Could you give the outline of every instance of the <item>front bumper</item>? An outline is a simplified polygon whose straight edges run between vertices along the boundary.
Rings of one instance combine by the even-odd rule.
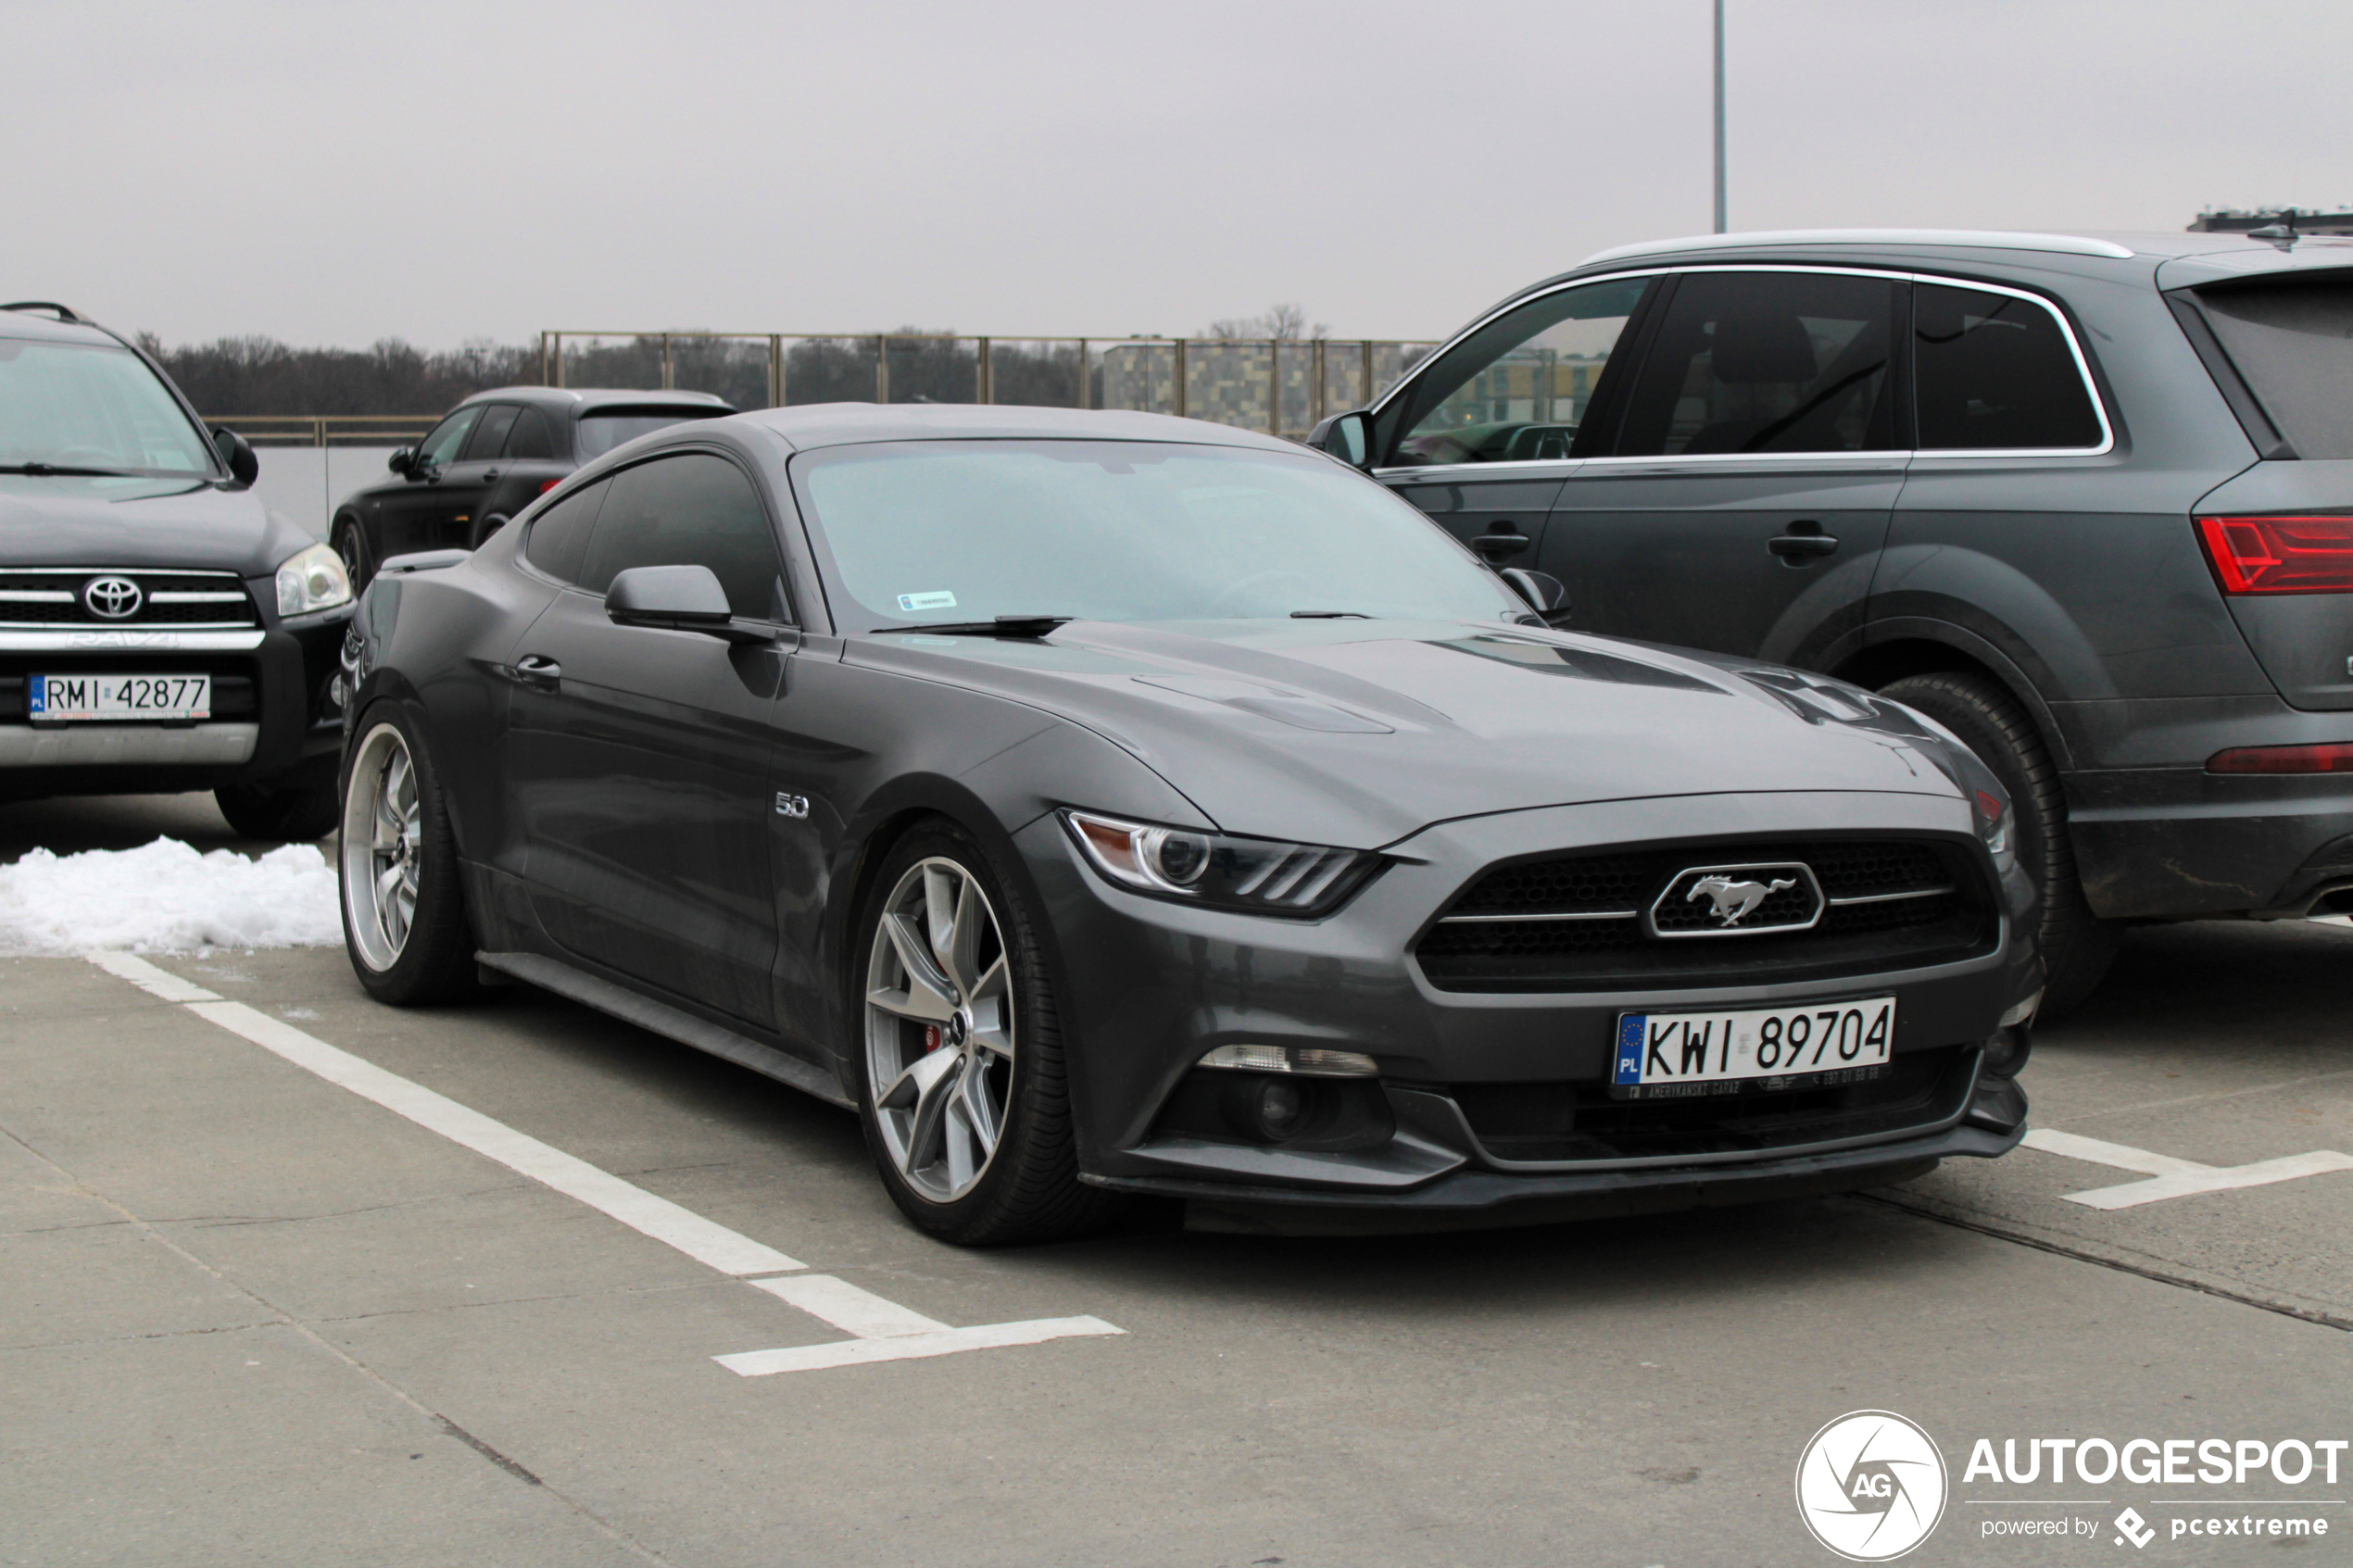
[[[341,745],[341,715],[330,690],[352,607],[344,607],[251,632],[95,631],[9,633],[0,644],[0,797],[207,789],[331,771]],[[23,680],[32,673],[139,673],[208,672],[216,678],[216,704],[233,687],[242,696],[237,709],[214,721],[175,726],[117,722],[34,727],[24,719]]]
[[[1617,991],[1527,993],[1439,989],[1423,974],[1409,950],[1438,912],[1489,865],[1518,855],[1690,839],[1781,836],[1861,832],[1949,835],[1972,833],[1964,804],[1934,797],[1841,794],[1638,800],[1516,812],[1440,824],[1390,848],[1392,864],[1336,915],[1313,923],[1227,913],[1130,894],[1107,884],[1081,862],[1054,817],[1030,824],[1016,840],[1045,904],[1060,961],[1057,995],[1084,1173],[1099,1185],[1201,1198],[1464,1213],[1536,1199],[1607,1204],[1733,1201],[1787,1181],[1869,1185],[1869,1173],[1957,1155],[1998,1155],[2023,1133],[2024,1100],[2005,1079],[1977,1085],[1977,1051],[2008,1008],[2042,985],[2041,961],[2017,935],[2032,892],[2012,877],[1999,940],[1982,956],[1928,967],[1806,982]],[[1794,1005],[1888,993],[1897,997],[1896,1059],[1933,1051],[1963,1076],[1913,1121],[1799,1146],[1624,1160],[1530,1161],[1496,1158],[1448,1098],[1451,1085],[1521,1085],[1551,1091],[1605,1081],[1619,1012]],[[1394,1135],[1372,1146],[1317,1149],[1179,1135],[1154,1124],[1204,1052],[1235,1043],[1324,1047],[1372,1056],[1395,1120]]]

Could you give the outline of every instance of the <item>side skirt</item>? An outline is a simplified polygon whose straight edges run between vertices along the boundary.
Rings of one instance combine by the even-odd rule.
[[[856,1109],[833,1075],[810,1063],[551,958],[524,953],[482,951],[475,956],[480,964],[762,1074],[843,1109]]]

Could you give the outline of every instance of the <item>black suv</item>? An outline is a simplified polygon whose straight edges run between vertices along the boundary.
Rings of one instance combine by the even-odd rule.
[[[1514,295],[1468,326],[1369,409],[1327,420],[1314,443],[1374,472],[1494,562],[1559,578],[1578,628],[1795,664],[1881,690],[1945,723],[1990,762],[2019,800],[2019,852],[2042,883],[2047,1017],[2075,1003],[2099,980],[2124,922],[2218,916],[2323,917],[2353,909],[2353,244],[2280,228],[2255,232],[2102,238],[1951,232],[1738,233],[1623,247]]]
[[[507,521],[584,463],[639,435],[686,420],[720,417],[736,411],[731,405],[711,395],[689,392],[508,387],[478,394],[455,408],[415,446],[395,450],[387,463],[395,478],[354,493],[338,506],[329,535],[357,583],[363,588],[382,561],[399,554],[446,548],[473,549]]]
[[[343,561],[297,524],[268,511],[251,487],[258,467],[251,446],[229,431],[207,431],[184,395],[137,345],[56,304],[0,305],[0,798],[209,789],[238,834],[267,838],[317,838],[333,826],[342,721],[338,657],[354,599]]]

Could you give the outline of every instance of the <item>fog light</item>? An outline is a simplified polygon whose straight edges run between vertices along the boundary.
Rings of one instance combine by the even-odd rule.
[[[1303,1076],[1351,1077],[1378,1075],[1378,1068],[1373,1058],[1358,1052],[1310,1047],[1287,1047],[1253,1044],[1237,1044],[1218,1047],[1202,1057],[1198,1065],[1203,1068],[1299,1074]]]
[[[2013,1023],[1999,1029],[1985,1041],[1983,1047],[1983,1070],[1986,1074],[2005,1078],[2015,1077],[2026,1063],[2031,1051],[2031,1038],[2026,1026]]]
[[[1307,1097],[1302,1086],[1277,1079],[1270,1079],[1259,1086],[1255,1098],[1255,1118],[1260,1134],[1271,1141],[1281,1141],[1298,1132],[1304,1119],[1307,1107]]]

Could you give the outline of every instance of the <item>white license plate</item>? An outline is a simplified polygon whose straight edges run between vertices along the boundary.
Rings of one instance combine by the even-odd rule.
[[[1891,996],[1801,1007],[1702,1013],[1620,1014],[1611,1084],[1616,1098],[1650,1098],[1735,1093],[1750,1083],[1769,1090],[1862,1082],[1882,1075],[1890,1060],[1896,1001]]]
[[[110,674],[34,675],[28,677],[28,712],[34,723],[102,721],[162,721],[205,720],[210,718],[210,677],[207,675]]]

